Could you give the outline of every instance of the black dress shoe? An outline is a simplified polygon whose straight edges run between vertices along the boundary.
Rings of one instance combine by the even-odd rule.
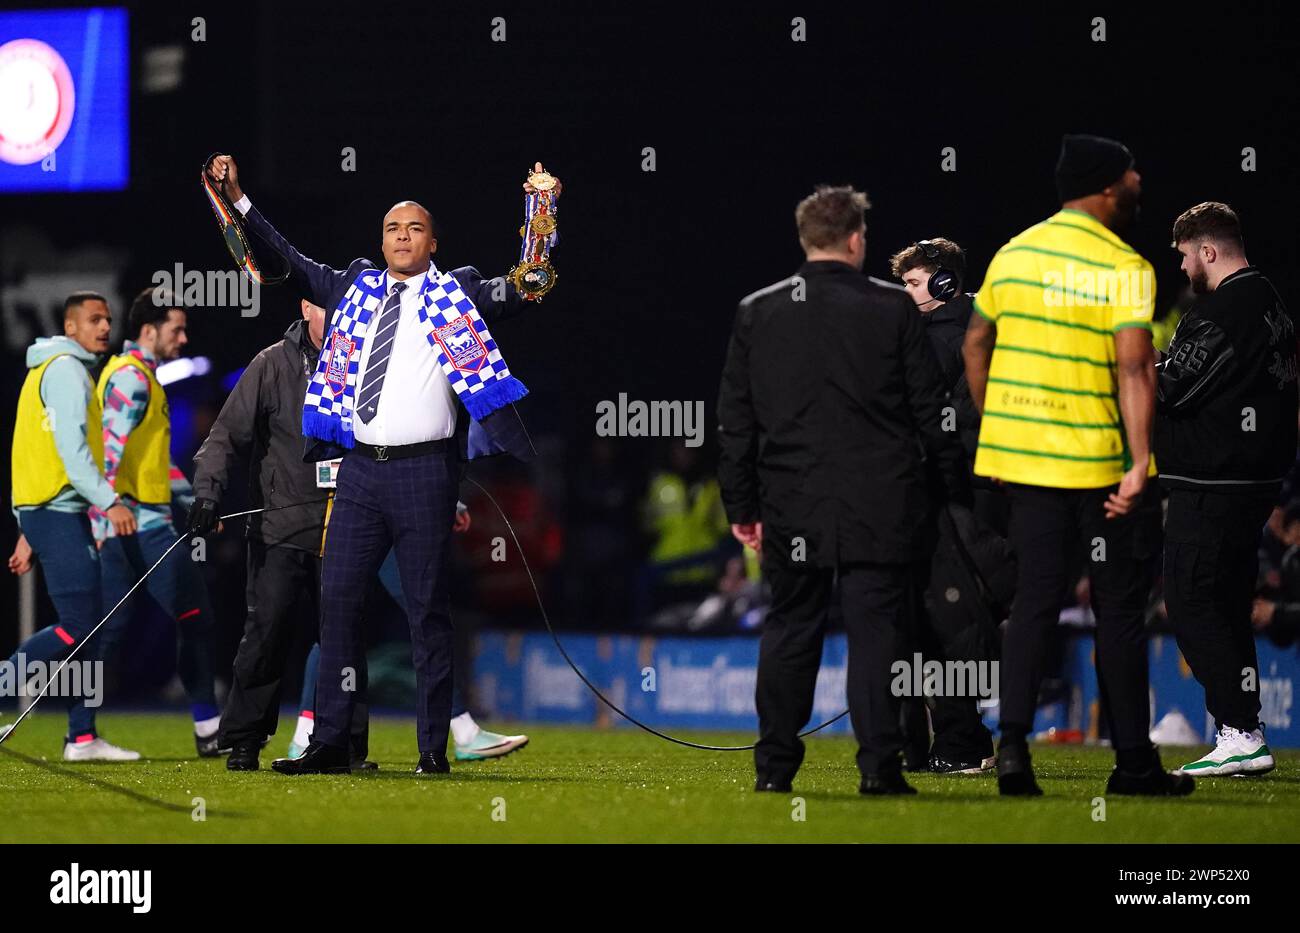
[[[1043,792],[1036,782],[1027,745],[1012,744],[1001,747],[998,753],[997,768],[999,793],[1004,796],[1041,796]]]
[[[351,771],[373,771],[379,769],[379,765],[375,762],[362,758],[354,758],[350,763]]]
[[[443,774],[450,773],[450,766],[445,753],[425,753],[420,755],[414,774]]]
[[[873,796],[884,795],[913,795],[917,793],[916,789],[909,784],[900,771],[888,771],[862,777],[859,789],[860,794]]]
[[[792,793],[792,783],[789,781],[771,780],[759,777],[756,782],[755,788],[755,792],[787,793]]]
[[[314,774],[345,774],[350,772],[348,749],[311,742],[302,756],[296,759],[281,758],[272,762],[272,769],[278,773],[289,775]]]
[[[236,743],[230,751],[226,766],[228,771],[256,771],[260,768],[259,755],[261,745],[257,740]]]
[[[1170,796],[1186,796],[1194,791],[1195,781],[1191,775],[1165,771],[1158,762],[1148,770],[1143,772],[1128,772],[1116,767],[1108,779],[1106,792],[1119,795]]]
[[[216,752],[220,755],[227,755],[231,753],[233,749],[233,747],[229,745],[220,745]],[[260,744],[260,748],[266,748],[270,741],[271,737],[268,735],[261,740]]]

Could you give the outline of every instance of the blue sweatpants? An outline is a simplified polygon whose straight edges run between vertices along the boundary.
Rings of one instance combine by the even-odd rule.
[[[19,510],[18,517],[20,528],[31,546],[45,579],[47,590],[58,617],[58,622],[39,631],[18,647],[10,662],[16,664],[20,653],[29,662],[56,664],[68,656],[89,634],[101,620],[101,556],[95,544],[86,512],[64,512],[46,508]],[[81,698],[68,698],[69,722],[68,740],[85,740],[95,737],[94,715]],[[97,646],[93,643],[78,651],[76,661],[97,660]]]
[[[177,545],[149,576],[145,584],[114,615],[100,635],[99,656],[109,663],[130,618],[136,600],[143,589],[178,626],[178,672],[188,695],[195,721],[210,719],[218,714],[214,686],[215,620],[201,571],[192,557],[191,544]],[[178,535],[170,523],[126,536],[106,539],[101,553],[102,567],[103,604],[108,610],[117,604],[175,541]]]

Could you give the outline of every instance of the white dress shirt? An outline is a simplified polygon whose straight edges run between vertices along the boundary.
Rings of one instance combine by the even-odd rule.
[[[353,433],[356,440],[376,446],[406,445],[451,437],[455,431],[457,414],[454,393],[427,338],[428,327],[419,320],[420,294],[427,275],[423,273],[404,280],[407,287],[401,294],[400,317],[393,343],[376,414],[368,424],[363,422],[353,413]],[[372,342],[366,338],[359,361],[356,398],[364,388]],[[381,316],[376,310],[363,332],[367,338],[374,332]],[[386,272],[382,284],[385,302],[396,281]]]
[[[456,427],[457,409],[454,393],[427,338],[428,327],[419,320],[420,293],[426,279],[425,273],[404,280],[407,287],[401,294],[400,316],[375,416],[366,424],[353,415],[353,435],[357,441],[375,446],[392,446],[413,444],[452,437]],[[355,398],[359,398],[364,385],[372,343],[368,338],[374,331],[395,280],[386,271],[382,283],[384,297],[361,334],[366,338],[360,356]],[[245,195],[233,205],[244,215],[251,207],[251,202]]]

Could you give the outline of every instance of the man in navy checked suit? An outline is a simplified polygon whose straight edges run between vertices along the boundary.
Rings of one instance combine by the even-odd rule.
[[[322,574],[320,660],[315,727],[310,746],[300,758],[275,760],[272,769],[285,774],[349,772],[349,729],[363,651],[360,610],[368,583],[374,579],[390,547],[395,550],[407,607],[417,685],[418,774],[446,773],[452,678],[452,635],[447,574],[451,532],[463,459],[472,452],[507,452],[527,461],[536,453],[513,405],[499,409],[481,422],[471,422],[430,350],[418,317],[419,294],[438,244],[428,210],[405,200],[391,207],[383,221],[383,253],[386,263],[381,310],[371,317],[360,354],[352,450],[308,437],[304,458],[312,462],[343,457],[326,543]],[[358,274],[378,267],[366,259],[356,259],[343,272],[304,257],[272,227],[241,191],[235,161],[227,155],[214,158],[210,172],[245,219],[248,228],[281,253],[304,286],[305,297],[332,312]],[[524,299],[503,278],[486,279],[473,267],[461,267],[451,273],[489,326],[523,309]]]

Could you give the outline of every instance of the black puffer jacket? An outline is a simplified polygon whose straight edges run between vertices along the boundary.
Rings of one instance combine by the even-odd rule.
[[[285,338],[261,351],[250,363],[226,401],[205,442],[195,456],[194,496],[221,501],[227,492],[231,469],[237,458],[249,458],[250,507],[276,509],[248,518],[247,537],[274,546],[283,545],[319,553],[321,543],[327,490],[316,487],[315,465],[302,462],[301,412],[308,380],[315,368],[320,351],[309,340],[304,320],[298,319],[286,331]]]

